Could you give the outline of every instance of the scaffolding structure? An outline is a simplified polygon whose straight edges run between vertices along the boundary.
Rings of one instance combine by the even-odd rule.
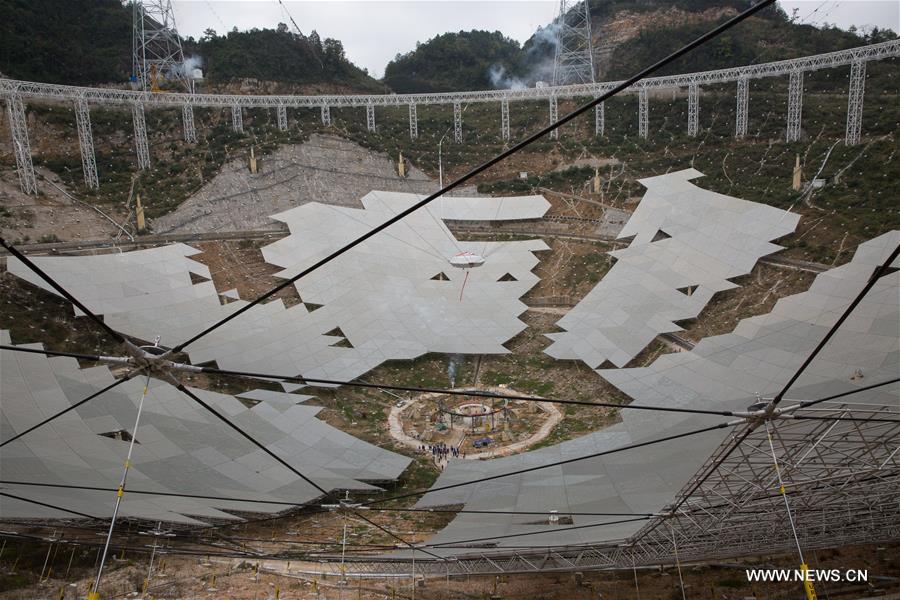
[[[649,120],[648,113],[648,94],[646,88],[639,89],[638,126],[638,136],[643,139],[648,139]]]
[[[595,75],[589,1],[560,0],[559,14],[554,24],[556,38],[553,77],[552,84],[556,86],[575,84],[593,84]]]
[[[7,101],[14,135],[17,170],[24,189],[35,190],[30,154],[26,145],[28,135],[24,112],[16,109],[17,104],[26,101],[70,101],[81,107],[81,114],[88,126],[79,128],[86,182],[89,186],[97,186],[86,103],[104,105],[128,105],[139,103],[146,107],[180,107],[183,112],[185,140],[193,144],[198,139],[194,128],[193,107],[226,108],[236,108],[276,108],[286,116],[287,108],[319,108],[323,125],[331,125],[330,107],[366,107],[374,125],[374,106],[454,105],[454,141],[463,142],[460,104],[472,102],[501,102],[501,140],[510,140],[509,101],[598,96],[614,87],[617,82],[607,82],[564,86],[440,93],[325,96],[281,96],[171,93],[153,94],[120,89],[79,87],[4,79],[0,79],[0,97],[17,100]],[[790,75],[788,118],[785,140],[792,143],[800,138],[803,72],[843,66],[851,66],[850,92],[848,98],[846,142],[849,146],[859,142],[862,132],[862,113],[866,62],[900,56],[900,39],[850,49],[787,60],[733,68],[644,79],[627,91],[638,95],[638,135],[643,139],[649,137],[647,96],[650,90],[695,89],[708,84],[736,82],[735,138],[747,135],[749,84],[752,79]],[[604,135],[603,106],[595,108],[595,134]],[[693,107],[699,115],[699,97],[695,94]],[[688,122],[689,133],[693,128],[693,115]]]
[[[243,123],[242,112],[242,108],[237,105],[233,105],[231,108],[232,124],[232,128],[234,132],[239,134],[244,132]]]
[[[418,138],[417,109],[417,106],[413,103],[409,103],[409,127],[410,137],[413,141]]]
[[[788,100],[788,106],[786,136],[785,138],[788,143],[799,141],[801,135],[802,113],[803,79],[803,71],[792,71],[789,77]]]
[[[38,192],[32,159],[27,127],[24,104],[20,97],[14,95],[6,98],[7,115],[9,123],[11,142],[14,152],[21,190],[26,194],[33,195]]]
[[[595,135],[599,137],[605,135],[605,104],[602,102],[595,107]]]
[[[182,109],[183,133],[185,142],[190,143],[197,143],[197,137],[194,120],[193,106],[190,104],[183,104]]]
[[[849,146],[858,144],[860,140],[862,127],[862,117],[866,70],[866,63],[862,61],[858,61],[851,64],[846,125],[845,143]]]
[[[699,87],[697,83],[691,83],[688,87],[688,120],[687,133],[689,137],[697,137],[699,130]]]
[[[288,131],[288,125],[287,108],[283,104],[278,106],[276,110],[277,118],[277,124],[280,131]]]
[[[99,185],[90,116],[90,110],[87,102],[83,99],[79,99],[74,102],[77,129],[79,140],[79,144],[85,184],[89,189],[97,189]]]
[[[368,104],[366,108],[367,132],[373,133],[376,131],[375,114],[374,105]]]
[[[535,549],[477,550],[444,563],[419,554],[416,559],[416,571],[424,575],[476,575],[600,569],[615,569],[674,564],[673,532],[680,561],[724,560],[759,554],[789,553],[796,548],[776,479],[765,428],[758,423],[748,423],[735,429],[665,509],[629,538],[601,544],[585,544]],[[832,402],[813,413],[833,420],[774,419],[770,425],[801,543],[810,550],[864,543],[879,543],[900,538],[900,507],[895,498],[900,479],[900,459],[896,445],[900,430],[898,419],[877,420],[896,415],[896,406],[858,403]],[[360,576],[385,575],[410,576],[410,559],[381,560],[347,556],[345,572]],[[339,568],[335,562],[323,562],[320,569],[330,572]]]
[[[549,100],[549,123],[555,123],[558,119],[558,102],[556,96],[551,96]],[[559,138],[559,127],[550,132],[549,138],[555,140]]]
[[[138,165],[138,170],[148,170],[150,166],[149,144],[148,142],[145,117],[143,104],[135,102],[132,106],[132,113],[134,132],[135,147]]]
[[[746,136],[748,127],[749,97],[749,80],[746,78],[742,78],[737,81],[736,106],[735,129],[735,137],[740,140]]]
[[[140,88],[144,91],[158,91],[160,84],[167,82],[190,92],[190,73],[186,73],[182,45],[176,28],[173,8],[171,0],[134,0],[133,5],[133,48],[132,55],[133,75]]]

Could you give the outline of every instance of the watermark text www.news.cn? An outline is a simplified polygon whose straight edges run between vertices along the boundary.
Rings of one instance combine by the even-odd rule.
[[[747,580],[751,582],[802,582],[807,581],[814,582],[837,583],[841,582],[852,583],[863,583],[868,581],[868,570],[862,569],[746,569]]]

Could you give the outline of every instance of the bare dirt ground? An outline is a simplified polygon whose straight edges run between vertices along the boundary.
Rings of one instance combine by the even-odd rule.
[[[58,188],[68,191],[55,174],[43,168],[35,168],[36,174],[44,179],[38,183],[42,194],[33,197],[22,193],[17,174],[11,170],[0,170],[0,232],[5,239],[19,243],[110,239],[121,232],[116,226],[90,207],[75,201]],[[123,216],[113,215],[114,220],[121,222]]]
[[[157,562],[147,595],[159,600],[191,599],[275,600],[276,596],[281,600],[393,600],[417,598],[424,600],[500,600],[511,599],[632,600],[639,598],[661,600],[681,600],[683,590],[675,567],[601,572],[492,576],[418,578],[414,591],[411,577],[350,579],[342,586],[337,576],[322,577],[315,563],[295,561],[264,561],[257,572],[257,563],[238,559],[220,559],[163,557],[162,564]],[[682,565],[681,574],[684,584],[684,596],[693,600],[793,600],[804,596],[799,583],[748,583],[745,568],[796,568],[796,558],[792,556],[770,556],[711,565]],[[900,589],[900,545],[880,546],[869,545],[816,551],[810,562],[813,569],[868,569],[869,582],[864,584],[834,583],[815,583],[819,598],[853,600],[871,597],[894,597]],[[105,578],[103,598],[138,598],[147,574],[148,557],[133,555],[115,564]],[[73,583],[53,578],[44,583],[0,594],[2,600],[72,600],[85,597],[91,579],[86,575]],[[289,572],[290,576],[276,574],[272,572]]]

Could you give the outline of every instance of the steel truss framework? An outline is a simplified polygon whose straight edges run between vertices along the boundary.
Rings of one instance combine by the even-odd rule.
[[[133,73],[144,92],[149,90],[160,80],[177,82],[183,89],[190,90],[189,74],[184,72],[184,57],[180,38],[177,32],[171,0],[141,0],[133,2]]]
[[[603,136],[605,133],[605,103],[602,102],[595,107],[595,136]]]
[[[687,132],[689,137],[696,137],[699,131],[699,86],[695,83],[691,83],[688,88],[688,121]]]
[[[190,104],[184,104],[182,107],[183,133],[185,142],[192,143],[197,143],[197,137],[194,120],[193,106]]]
[[[786,134],[786,142],[792,142],[799,141],[801,135],[802,113],[803,75],[803,71],[793,71],[789,77],[788,100],[788,108]]]
[[[613,88],[619,82],[609,82],[552,87],[443,93],[333,96],[235,95],[167,93],[163,94],[140,91],[78,87],[4,79],[0,79],[0,97],[49,101],[69,100],[76,104],[78,117],[89,124],[88,104],[140,104],[144,106],[182,106],[186,141],[194,142],[192,106],[231,108],[235,131],[242,131],[242,121],[236,108],[276,108],[279,112],[291,108],[320,108],[322,125],[331,125],[330,107],[366,107],[368,131],[374,131],[374,106],[413,106],[420,104],[438,105],[451,103],[454,107],[454,139],[462,142],[461,112],[458,106],[463,102],[501,102],[501,139],[509,140],[509,102],[515,100],[549,99],[552,110],[558,98],[595,97]],[[746,135],[750,79],[790,75],[786,142],[799,140],[802,108],[802,80],[803,72],[851,65],[851,79],[847,118],[847,144],[859,143],[866,62],[900,56],[900,39],[852,49],[788,60],[727,69],[644,79],[629,88],[630,92],[639,94],[639,137],[646,138],[649,134],[647,123],[647,90],[684,88],[698,90],[702,84],[737,82],[736,138]],[[90,128],[79,127],[86,184],[90,187],[97,186]],[[17,146],[17,165],[25,174],[19,176],[30,182],[25,146]],[[695,94],[693,105],[689,103],[689,133],[698,124],[699,102]],[[28,138],[24,118],[19,118],[15,135],[20,140]],[[599,105],[595,114],[595,131],[601,136],[603,127],[602,109]],[[697,113],[690,113],[691,106]]]
[[[74,102],[74,106],[76,117],[76,124],[79,138],[79,142],[85,185],[89,188],[93,189],[99,187],[99,183],[93,141],[89,107],[87,103],[84,99],[79,99]]]
[[[417,110],[416,105],[411,103],[409,106],[409,126],[410,138],[414,140],[418,138]]]
[[[238,105],[234,105],[231,107],[232,125],[233,131],[236,133],[243,133],[244,131],[243,127],[242,108]]]
[[[560,0],[560,9],[558,17],[554,25],[556,37],[553,78],[553,86],[571,84],[594,84],[594,71],[593,48],[589,4],[588,0]]]
[[[278,127],[280,131],[287,131],[288,127],[287,108],[283,105],[278,105],[276,110],[277,114],[277,121]]]
[[[21,190],[27,194],[38,194],[29,141],[24,105],[19,96],[11,96],[6,98],[6,104],[12,145],[14,152]]]
[[[780,494],[764,423],[753,423],[740,426],[710,458],[667,508],[630,538],[617,543],[515,551],[485,550],[442,563],[424,556],[416,558],[416,572],[436,576],[595,569],[628,569],[634,567],[674,563],[673,531],[679,559],[683,562],[715,560],[759,554],[791,553],[796,551],[783,499]],[[775,449],[803,550],[891,540],[900,537],[900,506],[895,498],[900,481],[900,453],[896,442],[900,435],[897,406],[832,402],[801,414],[858,420],[824,420],[778,419],[770,424]],[[347,558],[348,573],[410,575],[409,560],[379,560],[356,555]],[[873,417],[893,417],[893,422],[864,421]],[[734,445],[749,429],[749,434],[739,445]],[[323,568],[339,569],[339,564],[331,563]]]
[[[148,170],[150,167],[150,158],[144,109],[143,105],[139,103],[135,103],[132,107],[132,112],[134,131],[135,147],[139,170]]]
[[[648,137],[649,122],[648,113],[648,94],[646,89],[640,89],[639,94],[638,121],[638,134],[640,138],[645,139]]]
[[[862,117],[864,90],[866,70],[866,63],[862,61],[858,61],[851,64],[848,100],[848,109],[846,123],[846,131],[845,140],[847,145],[855,145],[859,143],[861,134],[862,124]]]
[[[375,116],[374,105],[370,104],[366,106],[367,130],[370,132],[374,133],[376,130]]]
[[[504,99],[511,101],[549,99],[552,95],[561,98],[596,97],[613,88],[620,82],[600,82],[592,84],[502,90],[409,94],[294,96],[288,95],[244,95],[168,93],[158,94],[122,89],[79,87],[4,79],[0,79],[0,96],[19,94],[23,99],[68,100],[82,99],[93,104],[125,104],[139,101],[148,106],[179,106],[188,102],[197,106],[226,108],[236,104],[246,108],[272,108],[282,105],[292,108],[387,106],[403,106],[411,103],[433,105],[478,102],[498,102]],[[853,63],[884,59],[900,56],[900,39],[829,53],[788,60],[732,68],[642,79],[628,90],[635,94],[639,89],[655,90],[685,88],[692,83],[702,86],[710,84],[736,82],[742,78],[751,79],[786,76],[793,72],[808,71],[852,65]]]
[[[553,123],[558,120],[558,102],[556,96],[551,96],[549,102],[549,122]],[[559,129],[557,128],[550,132],[550,139],[558,139],[559,135]]]
[[[735,137],[739,139],[745,137],[747,133],[748,123],[749,101],[749,80],[746,78],[742,78],[737,81],[736,106],[735,131]]]

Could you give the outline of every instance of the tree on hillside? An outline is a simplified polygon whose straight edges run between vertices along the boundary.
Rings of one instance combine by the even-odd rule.
[[[484,89],[492,87],[491,75],[502,74],[509,78],[518,75],[518,54],[520,50],[519,43],[506,37],[502,33],[473,30],[468,32],[449,33],[437,36],[429,41],[417,45],[415,50],[397,57],[386,66],[384,80],[394,91],[402,93],[413,92],[437,92],[459,90]]]

